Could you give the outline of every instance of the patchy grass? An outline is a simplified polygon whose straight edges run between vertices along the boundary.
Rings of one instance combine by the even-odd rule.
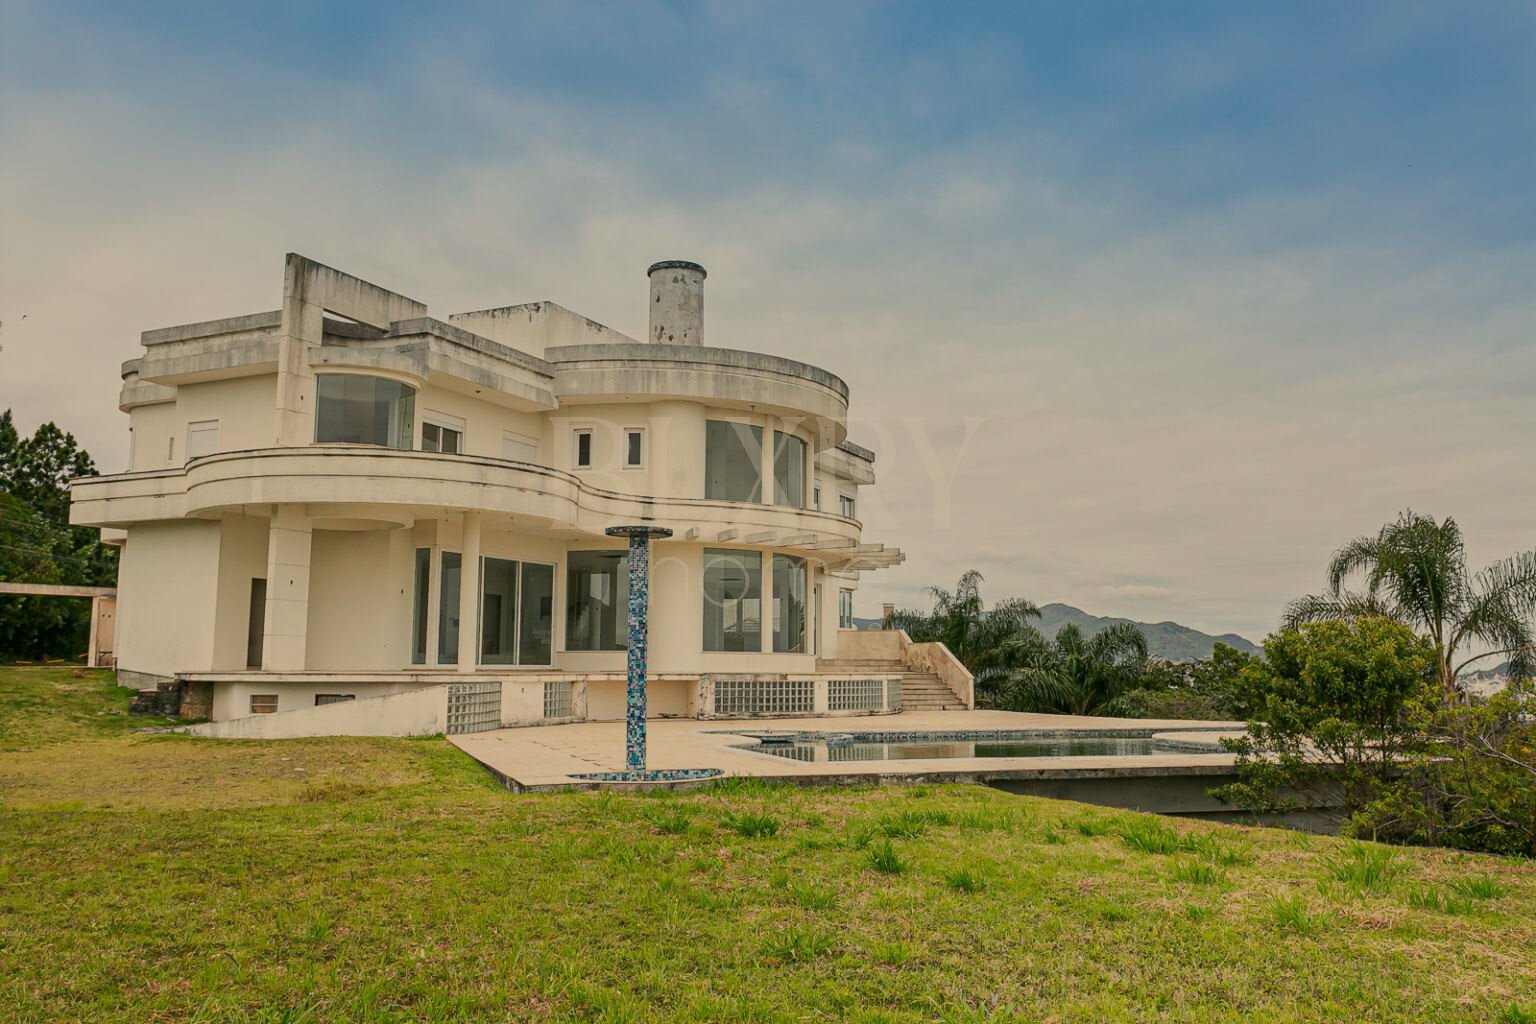
[[[0,694],[44,693],[0,710],[8,748],[0,759],[0,1015],[16,1022],[540,1021],[1109,1022],[1536,1021],[1536,865],[1448,851],[1394,850],[1389,879],[1341,840],[1116,813],[968,787],[805,789],[736,780],[685,793],[509,795],[443,740],[210,741],[130,734],[100,675],[83,689],[69,670],[0,670]],[[12,726],[50,703],[60,717],[18,738]],[[774,820],[778,831],[728,829],[726,821]],[[889,850],[904,870],[884,873],[871,862]]]

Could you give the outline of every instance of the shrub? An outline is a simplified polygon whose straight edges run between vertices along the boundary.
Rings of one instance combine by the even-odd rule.
[[[951,869],[945,873],[946,883],[952,888],[962,892],[971,893],[977,892],[986,888],[987,884],[986,878],[979,872],[971,869]]]
[[[1157,854],[1171,854],[1177,852],[1182,846],[1177,832],[1153,818],[1138,818],[1129,820],[1121,826],[1119,833],[1124,842],[1129,846],[1144,853]]]
[[[1271,916],[1277,925],[1304,935],[1310,935],[1320,930],[1321,922],[1318,916],[1309,911],[1299,896],[1275,897],[1270,904]]]
[[[875,871],[885,874],[901,874],[907,869],[908,864],[899,854],[888,838],[870,846],[866,852],[866,858],[869,864]]]
[[[1387,891],[1399,869],[1397,853],[1385,847],[1353,843],[1348,846],[1343,853],[1330,859],[1328,865],[1330,873],[1334,878],[1357,891],[1378,893]]]
[[[776,836],[781,826],[779,820],[769,815],[749,812],[727,813],[720,821],[728,829],[745,838],[762,838]]]
[[[1206,885],[1219,883],[1225,881],[1225,874],[1212,865],[1196,860],[1182,860],[1173,868],[1172,877],[1177,881],[1192,884]]]
[[[800,962],[816,959],[831,951],[834,946],[832,938],[826,934],[794,926],[772,936],[765,942],[763,950],[765,956],[782,961]]]
[[[1495,878],[1483,876],[1454,879],[1450,884],[1451,888],[1459,894],[1476,900],[1490,900],[1502,897],[1507,891],[1507,887]]]
[[[1407,901],[1409,905],[1417,909],[1432,911],[1451,915],[1472,913],[1474,909],[1472,900],[1466,896],[1448,893],[1431,886],[1427,886],[1409,892]]]

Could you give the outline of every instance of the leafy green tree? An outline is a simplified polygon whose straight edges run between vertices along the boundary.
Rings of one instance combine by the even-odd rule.
[[[1438,656],[1432,644],[1401,623],[1381,617],[1362,617],[1349,621],[1326,621],[1285,628],[1264,640],[1264,660],[1255,659],[1241,669],[1240,697],[1256,710],[1245,737],[1225,743],[1236,755],[1238,782],[1212,791],[1216,796],[1253,812],[1268,813],[1304,810],[1348,822],[1371,804],[1388,797],[1401,780],[1402,760],[1420,747],[1423,734],[1417,723],[1426,704],[1440,704],[1433,684]]]
[[[1435,677],[1447,695],[1458,694],[1457,675],[1483,658],[1507,657],[1511,676],[1518,680],[1529,679],[1536,670],[1536,550],[1514,554],[1474,574],[1468,572],[1461,530],[1452,517],[1440,522],[1409,510],[1375,534],[1350,541],[1335,553],[1329,567],[1327,592],[1293,601],[1285,613],[1286,626],[1325,621],[1347,621],[1384,615],[1427,635],[1436,650]],[[1478,644],[1489,649],[1470,655],[1468,648]]]
[[[1016,640],[1018,665],[1001,684],[998,706],[1008,710],[1083,715],[1125,715],[1135,708],[1128,695],[1144,682],[1148,671],[1147,637],[1132,623],[1116,623],[1087,638],[1076,624],[1063,625],[1049,641],[1032,628],[1033,635]]]
[[[1246,666],[1255,660],[1255,656],[1216,641],[1211,658],[1185,663],[1179,663],[1157,660],[1151,661],[1141,683],[1126,696],[1130,717],[1147,718],[1237,721],[1251,717],[1254,712],[1250,695],[1241,684],[1241,675]]]
[[[101,544],[96,529],[69,526],[68,481],[76,476],[96,476],[95,464],[73,437],[50,423],[41,425],[30,439],[19,436],[10,410],[0,414],[0,581],[108,586],[116,581],[116,550]],[[76,599],[29,596],[0,595],[0,657],[21,658],[72,657],[84,651],[89,631],[89,603]]]
[[[953,591],[935,586],[925,590],[932,600],[931,611],[898,610],[890,616],[887,627],[905,630],[914,642],[943,642],[974,676],[978,696],[984,700],[993,695],[997,685],[1015,665],[1029,638],[1039,636],[1028,621],[1042,614],[1034,603],[1023,599],[1007,599],[988,609],[979,590],[984,578],[979,571],[969,570],[960,577]]]

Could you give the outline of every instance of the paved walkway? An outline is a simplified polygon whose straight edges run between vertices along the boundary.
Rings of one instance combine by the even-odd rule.
[[[960,711],[916,711],[884,716],[759,720],[650,720],[648,758],[650,768],[720,768],[728,775],[770,776],[811,782],[986,781],[1006,778],[1215,774],[1229,770],[1234,758],[1214,746],[1217,735],[1239,735],[1242,723],[1141,720],[964,710]],[[748,734],[791,731],[834,733],[886,733],[988,730],[1080,730],[1151,730],[1183,744],[1210,744],[1210,752],[1186,749],[1151,755],[1007,758],[946,758],[887,761],[808,762],[740,748],[755,742]],[[615,721],[515,728],[450,737],[450,741],[517,789],[595,788],[570,777],[574,774],[621,770],[624,766],[624,723]],[[1229,730],[1221,734],[1210,731],[1223,725]]]

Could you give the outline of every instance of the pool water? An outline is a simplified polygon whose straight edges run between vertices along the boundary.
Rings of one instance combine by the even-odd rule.
[[[767,743],[749,748],[757,752],[808,762],[833,762],[918,759],[1113,756],[1132,756],[1159,753],[1154,740],[1148,737],[1051,737],[1020,740],[897,740],[885,742],[855,741],[798,740],[790,743]]]

